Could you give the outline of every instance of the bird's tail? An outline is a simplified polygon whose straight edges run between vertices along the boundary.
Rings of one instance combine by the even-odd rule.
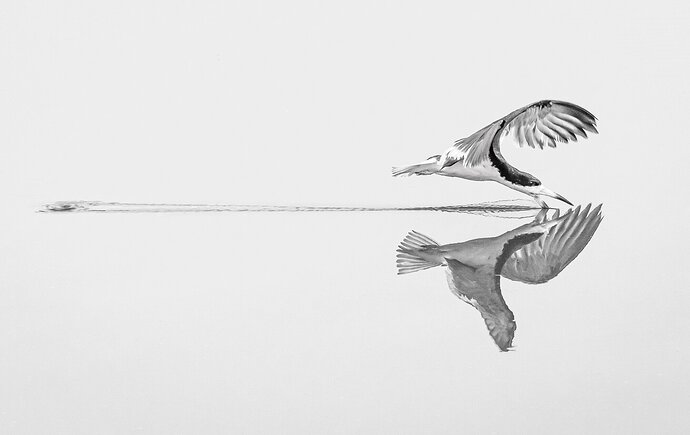
[[[436,156],[432,156],[424,162],[417,164],[404,167],[392,167],[392,176],[429,175],[435,173],[439,171],[438,163],[440,155]]]
[[[441,258],[438,254],[438,243],[429,237],[415,231],[410,231],[399,245],[397,251],[397,262],[398,274],[403,274],[410,273],[438,266],[444,264]]]

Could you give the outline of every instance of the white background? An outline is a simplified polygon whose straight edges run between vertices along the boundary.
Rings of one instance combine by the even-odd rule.
[[[690,7],[687,2],[273,2],[175,1],[97,2],[3,1],[0,7],[0,249],[0,432],[9,434],[236,433],[688,433],[689,289],[684,277],[688,241],[687,118],[690,108]],[[520,197],[500,185],[434,177],[393,179],[389,167],[422,160],[518,107],[545,98],[563,99],[583,106],[598,116],[600,135],[546,152],[505,146],[504,157],[577,204],[604,203],[604,222],[587,250],[552,283],[534,287],[503,281],[504,294],[517,320],[516,351],[501,355],[492,343],[478,314],[449,294],[441,269],[395,277],[394,248],[412,227],[445,243],[500,234],[518,222],[449,214],[163,214],[38,214],[41,204],[61,200],[329,205],[446,205]]]

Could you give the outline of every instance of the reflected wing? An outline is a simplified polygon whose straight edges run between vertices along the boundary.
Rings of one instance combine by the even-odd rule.
[[[487,126],[468,137],[459,140],[441,156],[441,163],[443,167],[451,165],[461,161],[464,165],[469,167],[478,165],[489,160],[489,150],[497,133],[505,135],[512,133],[514,137],[520,146],[528,145],[533,148],[539,146],[542,150],[545,146],[556,147],[557,142],[577,141],[577,136],[587,137],[587,131],[597,134],[596,125],[596,117],[582,107],[567,102],[552,100],[543,100],[519,109]]]
[[[570,262],[574,260],[590,241],[597,229],[602,219],[600,205],[590,211],[591,203],[582,210],[578,207],[561,218],[555,217],[561,221],[553,227],[536,241],[524,246],[509,257],[501,271],[502,276],[511,280],[534,284],[546,282],[559,274]]]
[[[516,328],[513,314],[506,304],[502,296],[500,286],[500,276],[496,275],[493,265],[479,268],[473,268],[453,259],[447,259],[448,268],[447,275],[449,286],[452,292],[462,300],[476,308],[480,313],[485,322],[491,336],[501,351],[506,351],[510,349]]]
[[[557,142],[577,141],[577,136],[587,138],[587,132],[598,133],[596,126],[596,117],[582,107],[567,102],[552,100],[545,100],[533,104],[513,113],[506,118],[505,134],[511,133],[520,146],[527,145],[533,148],[539,146],[542,150],[545,145],[555,148]]]

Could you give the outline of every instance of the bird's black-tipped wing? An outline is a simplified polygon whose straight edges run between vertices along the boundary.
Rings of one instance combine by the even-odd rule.
[[[590,212],[591,204],[580,210],[579,206],[574,210],[563,216],[559,222],[537,240],[519,249],[508,258],[501,271],[501,275],[506,278],[531,284],[544,283],[558,275],[568,264],[574,260],[590,241],[602,220],[600,204]],[[553,218],[558,220],[558,215]]]
[[[564,143],[571,141],[577,141],[578,136],[587,138],[587,132],[598,133],[596,126],[596,117],[580,106],[567,102],[551,100],[544,100],[523,108],[510,119],[512,114],[505,118],[506,124],[504,128],[504,134],[512,134],[515,139],[521,146],[526,145],[534,148],[538,147],[542,149],[546,146],[555,148],[558,142]]]
[[[494,137],[498,134],[505,135],[512,134],[520,146],[526,145],[534,148],[538,147],[542,149],[546,146],[556,147],[556,143],[561,142],[577,141],[578,136],[587,138],[587,132],[597,133],[596,126],[596,117],[580,106],[566,102],[554,100],[543,100],[521,108],[498,120],[467,137],[459,140],[441,156],[440,162],[445,167],[461,161],[466,166],[470,167],[479,165],[489,160],[489,150],[492,145]]]
[[[476,308],[483,318],[492,338],[501,351],[506,351],[511,348],[516,328],[513,314],[506,304],[502,296],[500,286],[500,277],[494,274],[494,265],[489,265],[476,269],[452,259],[447,259],[448,268],[447,273],[449,286],[452,292],[462,300]]]

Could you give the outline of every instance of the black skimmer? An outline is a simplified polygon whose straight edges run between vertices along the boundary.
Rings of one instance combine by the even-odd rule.
[[[501,295],[500,277],[532,284],[544,283],[558,275],[587,246],[602,220],[600,204],[590,212],[591,204],[582,209],[578,207],[562,216],[556,211],[551,219],[546,219],[546,211],[540,212],[535,221],[495,237],[477,239],[459,243],[441,245],[423,234],[413,231],[408,234],[398,247],[397,264],[399,275],[439,266],[447,266],[446,274],[450,289],[458,297],[478,310],[485,322],[491,336],[501,351],[510,351],[516,327],[514,316]]]
[[[405,167],[393,168],[393,176],[410,175],[426,175],[435,174],[478,181],[494,181],[531,196],[543,208],[548,208],[540,196],[552,197],[572,205],[567,199],[543,186],[537,178],[508,164],[500,152],[501,139],[511,133],[520,146],[538,147],[542,149],[546,146],[555,148],[558,142],[577,141],[578,136],[587,138],[587,132],[598,133],[596,126],[596,117],[582,107],[567,102],[552,100],[543,100],[519,109],[485,127],[473,134],[457,141],[442,154],[433,156],[421,163]]]

